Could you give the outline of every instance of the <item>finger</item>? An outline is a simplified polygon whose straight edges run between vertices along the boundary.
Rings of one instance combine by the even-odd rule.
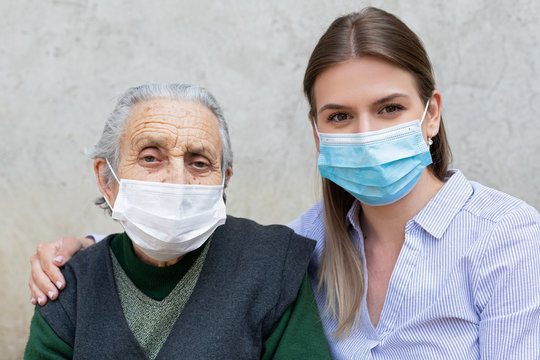
[[[53,282],[56,284],[57,288],[62,289],[65,285],[65,280],[62,274],[59,270],[48,265],[63,266],[66,262],[72,258],[72,256],[81,250],[95,243],[94,239],[82,239],[71,237],[64,237],[56,241],[56,255],[53,259],[53,263],[46,263],[46,272]]]
[[[30,285],[32,296],[40,305],[44,305],[47,301],[47,297],[52,300],[56,299],[58,295],[58,291],[47,275],[42,271],[37,255],[33,255],[30,260],[31,264],[31,270]]]
[[[47,296],[37,287],[32,279],[32,276],[30,276],[29,287],[30,287],[31,295],[31,303],[34,305],[38,304],[41,306],[45,305],[47,301]]]
[[[38,277],[33,280],[41,290],[48,293],[49,289],[49,283],[53,282],[58,289],[62,289],[65,284],[65,280],[59,268],[61,266],[67,261],[64,256],[60,255],[63,246],[62,239],[60,239],[55,241],[46,243],[42,243],[38,245],[36,253],[38,262],[32,262],[32,268],[33,274],[36,273]],[[42,281],[42,277],[40,273],[44,273],[48,278],[49,282]]]

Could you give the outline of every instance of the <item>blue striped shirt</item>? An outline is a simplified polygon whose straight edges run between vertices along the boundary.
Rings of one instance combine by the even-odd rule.
[[[359,325],[345,338],[332,337],[338,322],[325,312],[325,291],[317,291],[317,271],[324,244],[325,232],[323,206],[321,201],[289,225],[298,233],[318,241],[310,264],[309,272],[333,359],[540,359],[540,216],[536,210],[522,201],[500,192],[467,180],[459,171],[455,172],[437,194],[405,227],[405,240],[390,280],[380,319],[375,329],[370,321],[364,294],[357,294],[363,298]],[[358,251],[364,257],[362,233],[359,223],[360,204],[356,201],[348,213],[347,223]]]

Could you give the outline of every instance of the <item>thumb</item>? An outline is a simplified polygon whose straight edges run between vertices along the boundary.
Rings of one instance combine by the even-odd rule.
[[[53,260],[56,265],[60,266],[64,265],[69,259],[71,259],[74,254],[83,249],[84,245],[84,240],[82,239],[71,237],[64,237],[57,240],[56,249]]]

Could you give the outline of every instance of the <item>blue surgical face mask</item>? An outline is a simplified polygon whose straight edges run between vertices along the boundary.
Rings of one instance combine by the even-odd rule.
[[[368,205],[384,205],[392,203],[400,199],[410,192],[417,183],[424,168],[433,162],[427,145],[422,134],[421,125],[424,119],[429,105],[428,100],[421,120],[416,120],[376,131],[360,133],[319,133],[315,123],[315,128],[319,137],[320,151],[318,162],[318,166],[321,176],[330,180],[344,189],[360,201]]]

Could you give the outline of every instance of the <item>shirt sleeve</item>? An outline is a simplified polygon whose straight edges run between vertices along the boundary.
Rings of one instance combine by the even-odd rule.
[[[56,334],[43,317],[36,307],[31,323],[30,330],[30,335],[24,353],[24,359],[41,359],[45,360],[62,359],[73,359],[73,349],[59,337]]]
[[[538,278],[540,274],[540,214],[530,207],[521,207],[512,212],[497,224],[491,234],[479,270],[479,280],[476,286],[476,297],[475,301],[480,313],[479,334],[480,355],[482,359],[506,358],[511,359],[540,359],[540,282]]]
[[[303,279],[296,301],[292,304],[286,310],[266,340],[264,341],[261,359],[330,359],[327,342],[323,330],[321,320],[307,272]]]
[[[106,235],[98,234],[92,234],[94,233],[85,235],[85,238],[93,239],[95,242],[96,243],[100,242],[102,240],[106,237]]]

